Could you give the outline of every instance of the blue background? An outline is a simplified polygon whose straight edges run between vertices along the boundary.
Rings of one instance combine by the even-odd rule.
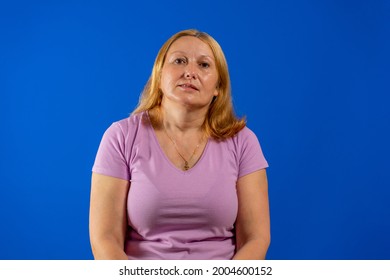
[[[245,1],[26,1],[1,1],[0,13],[0,259],[92,259],[88,233],[88,217],[91,167],[103,132],[114,121],[127,117],[137,104],[139,94],[148,78],[157,52],[166,39],[179,30],[195,28],[208,32],[222,45],[228,60],[231,75],[235,107],[238,114],[248,116],[248,125],[258,136],[270,166],[268,170],[272,229],[272,242],[267,259],[390,259],[390,148],[389,78],[390,74],[390,1],[303,1]]]

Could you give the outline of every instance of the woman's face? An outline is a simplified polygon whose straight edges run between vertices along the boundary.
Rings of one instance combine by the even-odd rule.
[[[218,95],[217,87],[218,79],[218,74],[213,53],[209,46],[198,38],[190,36],[185,36],[176,40],[170,47],[166,55],[165,61],[162,70],[160,88],[163,93],[163,98],[164,102],[175,102],[190,108],[204,108],[209,106],[214,96]]]

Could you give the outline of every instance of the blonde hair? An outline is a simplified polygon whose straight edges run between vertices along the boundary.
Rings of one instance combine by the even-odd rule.
[[[234,112],[232,101],[230,79],[226,59],[221,47],[216,40],[206,33],[192,29],[179,31],[166,41],[159,51],[154,63],[151,75],[143,90],[137,107],[132,114],[136,114],[141,112],[150,110],[161,105],[163,94],[160,89],[161,74],[167,53],[171,45],[179,38],[185,36],[192,36],[198,38],[208,45],[211,49],[215,58],[215,62],[219,77],[217,86],[218,92],[218,96],[214,98],[211,103],[203,126],[207,134],[217,140],[224,140],[237,134],[246,124],[245,118],[238,119]]]

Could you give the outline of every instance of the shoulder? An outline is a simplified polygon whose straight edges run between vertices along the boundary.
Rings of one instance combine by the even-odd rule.
[[[143,129],[148,120],[147,113],[139,113],[141,114],[132,115],[126,118],[113,122],[106,130],[102,138],[99,150],[104,154],[109,154],[111,158],[116,156],[112,156],[120,154],[120,157],[124,157],[125,161],[128,162],[130,158],[133,147],[137,140],[139,142],[146,138],[142,136],[144,136],[147,129]]]
[[[249,137],[256,137],[255,133],[249,128],[246,125],[244,128],[239,131],[236,135],[238,137],[244,138]]]
[[[239,162],[240,169],[239,173],[239,177],[243,176],[252,172],[268,167],[268,163],[264,156],[260,143],[256,134],[252,130],[245,126],[235,137],[235,146],[237,147],[237,151]]]
[[[135,133],[143,126],[147,124],[149,124],[149,118],[147,112],[140,112],[142,113],[135,114],[123,119],[113,122],[109,128],[108,127],[107,132],[117,134],[121,134],[124,136]]]
[[[254,132],[249,128],[246,126],[238,132],[233,138],[232,136],[232,141],[241,146],[249,143],[250,144],[254,144],[258,143],[258,138]]]

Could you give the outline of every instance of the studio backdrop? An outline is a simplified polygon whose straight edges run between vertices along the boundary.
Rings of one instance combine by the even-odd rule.
[[[100,140],[107,127],[113,122],[127,117],[137,105],[139,95],[148,79],[159,48],[173,34],[183,29],[194,28],[210,33],[221,45],[227,58],[232,82],[233,99],[236,113],[247,118],[249,127],[257,134],[269,164],[268,172],[272,239],[267,259],[390,259],[390,109],[390,58],[390,1],[369,1],[246,1],[20,1],[1,1],[0,11],[0,259],[92,259],[89,241],[88,218],[91,169]]]

